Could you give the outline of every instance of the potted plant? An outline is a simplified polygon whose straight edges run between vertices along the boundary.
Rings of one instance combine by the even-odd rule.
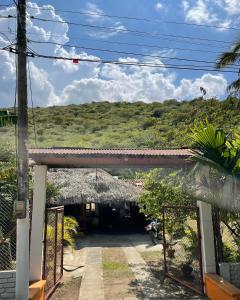
[[[168,245],[170,246],[167,248],[167,253],[169,258],[174,258],[175,256],[175,248],[174,250],[172,245]]]
[[[193,259],[189,256],[184,264],[182,265],[181,270],[184,277],[189,279],[190,278],[192,279],[194,277],[192,273],[193,273],[193,269],[192,265]]]
[[[173,247],[177,244],[176,240],[174,243],[172,240],[172,238],[170,242],[166,244],[166,248],[167,254],[169,258],[174,258],[175,256],[175,251],[176,251]]]

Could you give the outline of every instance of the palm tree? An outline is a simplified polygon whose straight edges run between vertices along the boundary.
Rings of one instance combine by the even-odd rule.
[[[218,129],[213,125],[207,122],[207,124],[205,125],[201,123],[194,126],[193,130],[193,134],[192,138],[195,143],[195,147],[192,151],[194,160],[202,164],[218,170],[225,173],[236,176],[240,176],[240,137],[235,131],[233,139],[229,138],[222,129]]]
[[[230,51],[226,52],[221,54],[216,64],[216,68],[219,69],[235,64],[240,62],[240,40],[233,45]],[[235,80],[228,86],[228,90],[229,92],[233,92],[240,93],[240,73],[239,74],[239,78]],[[240,69],[239,68],[239,73],[240,71]]]

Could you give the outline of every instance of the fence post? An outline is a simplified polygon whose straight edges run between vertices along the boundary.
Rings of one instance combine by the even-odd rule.
[[[34,167],[34,177],[33,192],[32,215],[31,237],[30,244],[30,281],[38,280],[42,279],[43,243],[43,236],[44,222],[46,199],[46,184],[47,166],[43,165],[38,165]]]
[[[207,203],[202,201],[198,201],[197,204],[199,208],[200,218],[201,241],[202,252],[203,274],[208,273],[216,273],[216,265],[215,254],[214,237],[212,219],[212,210],[211,205]]]

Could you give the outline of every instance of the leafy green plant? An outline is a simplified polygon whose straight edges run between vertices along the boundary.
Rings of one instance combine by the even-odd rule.
[[[162,205],[191,205],[195,203],[195,198],[188,194],[184,192],[182,188],[180,183],[176,178],[176,174],[172,173],[168,174],[168,176],[163,176],[160,171],[156,169],[149,172],[145,177],[144,185],[144,189],[138,200],[138,205],[140,206],[140,210],[151,219],[162,219]],[[169,226],[168,230],[170,235],[171,231],[171,222],[168,222]],[[179,214],[179,217],[186,218],[183,215]],[[173,220],[172,224],[175,222]],[[165,179],[161,178],[165,177]],[[168,177],[168,181],[166,178]]]
[[[64,216],[64,241],[69,245],[74,246],[75,244],[75,242],[74,237],[77,232],[78,226],[79,226],[77,220],[73,217],[66,216],[65,218]]]
[[[74,236],[77,232],[78,227],[78,223],[74,217],[64,217],[64,244],[67,245],[74,247],[75,243]],[[54,241],[55,237],[55,228],[51,225],[47,225],[47,242],[48,240],[51,244],[51,241]],[[62,229],[62,224],[60,223],[58,223],[57,232],[59,236],[60,237],[61,237]]]
[[[215,126],[207,121],[204,123],[196,123],[193,129],[193,133],[192,137],[194,142],[195,142],[195,146],[192,150],[193,154],[193,159],[203,164],[214,168],[237,176],[240,172],[240,138],[239,134],[235,130],[232,137],[227,136],[227,134],[221,129],[219,129]]]

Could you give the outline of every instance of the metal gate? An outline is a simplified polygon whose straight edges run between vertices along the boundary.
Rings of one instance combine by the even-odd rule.
[[[59,283],[62,277],[63,273],[63,250],[64,228],[64,207],[62,206],[60,207],[46,208],[45,226],[44,245],[44,256],[43,273],[43,277],[46,281],[46,285],[45,289],[46,299],[51,295]]]
[[[190,206],[163,206],[163,236],[164,242],[163,246],[164,252],[164,264],[165,276],[171,278],[186,287],[200,294],[204,294],[203,283],[202,261],[201,252],[201,246],[200,223],[199,211],[198,207]]]

